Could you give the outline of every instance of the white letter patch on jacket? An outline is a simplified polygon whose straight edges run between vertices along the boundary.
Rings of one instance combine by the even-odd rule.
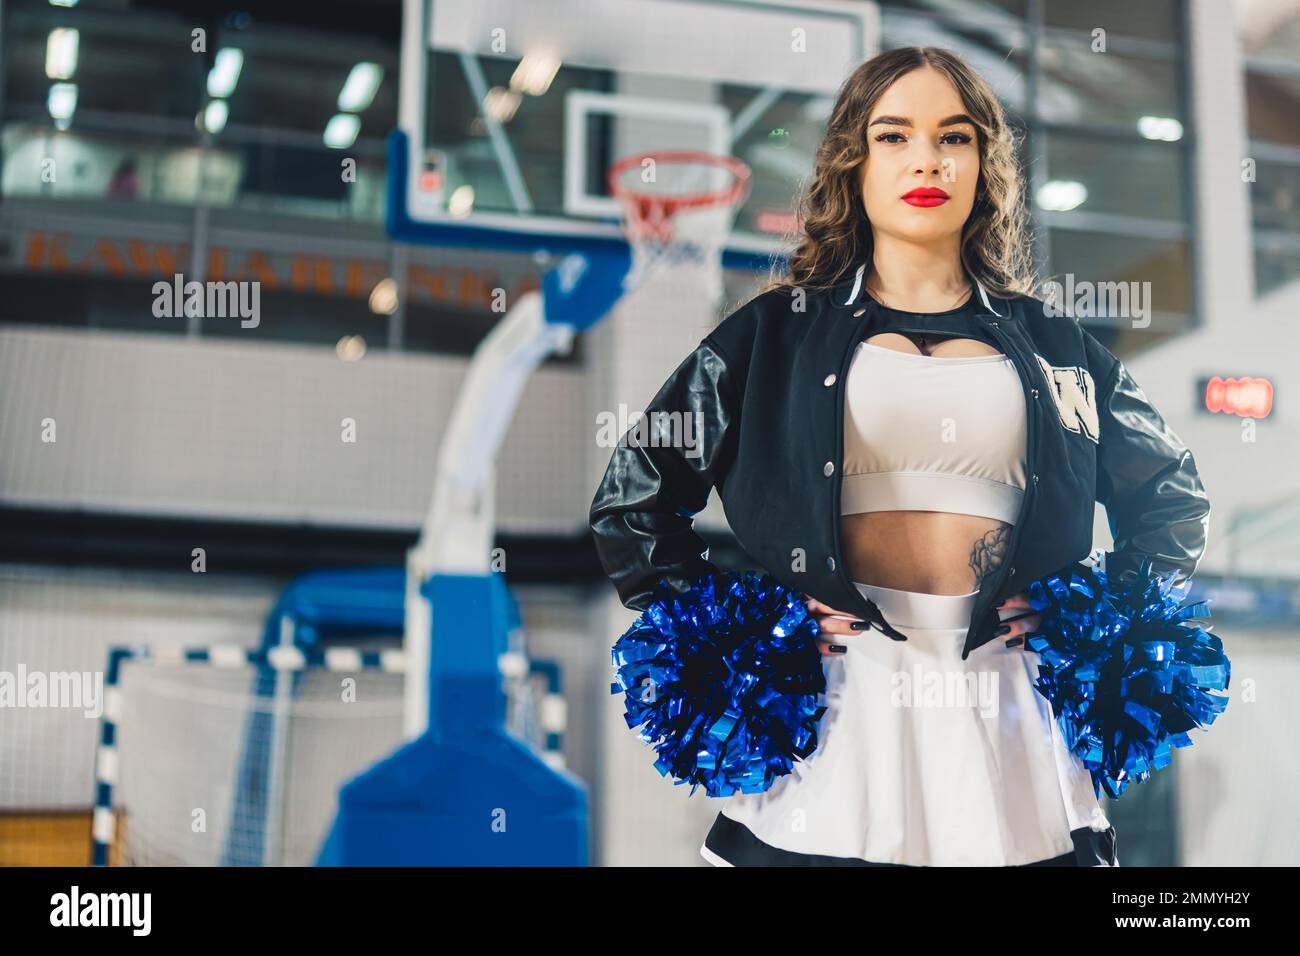
[[[1100,428],[1094,381],[1086,368],[1075,366],[1056,367],[1047,362],[1042,356],[1034,353],[1048,384],[1062,425],[1070,431],[1083,434],[1099,445]]]

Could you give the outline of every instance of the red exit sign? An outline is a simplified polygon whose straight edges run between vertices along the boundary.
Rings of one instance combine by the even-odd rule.
[[[1263,377],[1250,376],[1230,377],[1213,376],[1201,379],[1198,386],[1203,410],[1210,413],[1235,415],[1239,417],[1261,419],[1270,416],[1274,406],[1274,388],[1271,380]]]

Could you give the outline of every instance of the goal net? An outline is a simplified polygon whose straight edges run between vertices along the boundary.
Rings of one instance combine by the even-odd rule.
[[[95,762],[94,863],[137,866],[312,866],[334,818],[339,788],[401,746],[405,661],[394,645],[385,649],[349,647],[315,651],[290,648],[263,653],[230,646],[175,650],[157,658],[147,649],[115,649],[116,663],[110,663],[106,705]],[[555,746],[564,718],[557,710],[557,667],[548,661],[527,662],[510,653],[501,660],[509,731],[544,752],[549,762],[562,764]]]
[[[209,660],[182,662],[126,659],[116,689],[109,689],[104,720],[111,740],[97,752],[96,781],[111,794],[96,807],[95,836],[116,865],[311,866],[330,824],[339,787],[401,744],[404,680],[400,670],[311,667],[289,669],[249,663],[228,665]]]

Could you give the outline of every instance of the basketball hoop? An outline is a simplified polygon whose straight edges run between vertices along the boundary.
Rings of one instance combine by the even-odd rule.
[[[624,231],[632,250],[632,265],[624,285],[627,290],[635,289],[653,275],[663,275],[667,266],[702,266],[712,278],[710,283],[721,293],[721,251],[732,228],[736,211],[748,192],[752,170],[740,159],[698,151],[660,151],[633,154],[614,163],[608,173],[609,191],[621,204]],[[652,172],[649,181],[645,180],[647,169]]]

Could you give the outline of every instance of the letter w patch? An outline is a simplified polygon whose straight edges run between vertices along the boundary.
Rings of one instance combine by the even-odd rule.
[[[1100,429],[1094,382],[1088,370],[1078,366],[1053,367],[1042,356],[1034,353],[1046,380],[1062,425],[1070,431],[1083,434],[1099,445]]]

